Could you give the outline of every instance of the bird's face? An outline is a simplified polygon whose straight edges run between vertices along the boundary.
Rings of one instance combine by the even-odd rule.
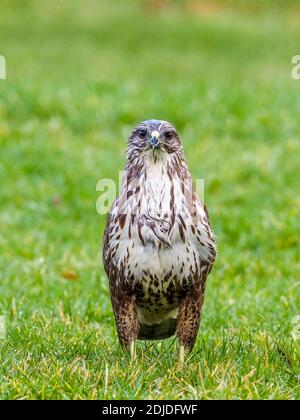
[[[179,137],[174,126],[166,121],[156,120],[147,120],[138,125],[130,134],[128,142],[128,154],[133,151],[149,155],[155,155],[155,156],[174,153],[177,151],[181,150],[181,145]]]

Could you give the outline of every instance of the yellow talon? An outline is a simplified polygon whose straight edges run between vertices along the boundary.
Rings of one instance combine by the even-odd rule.
[[[183,345],[180,345],[179,348],[178,363],[179,367],[183,367],[184,363],[185,354],[185,350]]]
[[[131,359],[134,360],[136,359],[135,341],[131,341],[130,344],[130,349]]]

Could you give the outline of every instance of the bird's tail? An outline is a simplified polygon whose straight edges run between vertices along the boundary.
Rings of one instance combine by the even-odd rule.
[[[141,323],[139,332],[138,339],[143,340],[156,340],[165,339],[170,337],[175,334],[176,328],[176,319],[170,318],[169,318],[158,324],[150,325],[142,324]]]

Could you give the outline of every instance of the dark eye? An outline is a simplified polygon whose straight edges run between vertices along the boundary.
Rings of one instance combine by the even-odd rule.
[[[173,131],[169,130],[171,131],[166,131],[164,134],[164,136],[166,140],[170,140],[172,139],[174,135]]]
[[[138,131],[138,135],[140,139],[145,139],[147,135],[147,130],[145,129],[139,129]]]

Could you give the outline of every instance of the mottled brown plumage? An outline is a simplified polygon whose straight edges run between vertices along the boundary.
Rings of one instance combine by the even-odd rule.
[[[216,256],[216,244],[209,222],[207,210],[196,196],[179,137],[174,126],[166,122],[157,120],[149,120],[142,123],[131,132],[128,141],[127,160],[120,194],[111,207],[104,235],[103,262],[109,280],[111,299],[120,342],[123,347],[130,347],[133,355],[135,339],[163,339],[176,334],[179,340],[181,361],[184,349],[191,350],[195,342],[200,322],[200,316],[204,298],[206,280]]]

